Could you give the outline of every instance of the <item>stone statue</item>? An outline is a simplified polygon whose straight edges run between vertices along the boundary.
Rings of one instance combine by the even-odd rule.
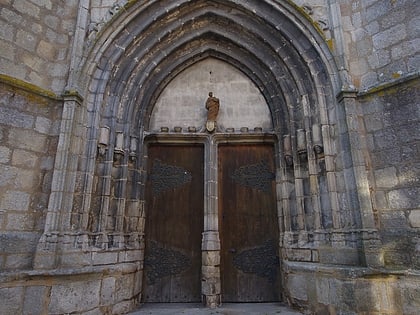
[[[209,95],[205,105],[207,110],[208,110],[207,117],[207,121],[216,121],[217,117],[219,111],[220,103],[218,98],[214,97],[212,92],[209,92]]]

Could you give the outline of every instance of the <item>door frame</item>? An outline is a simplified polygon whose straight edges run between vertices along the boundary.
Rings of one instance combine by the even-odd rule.
[[[280,165],[279,159],[281,155],[279,151],[280,146],[277,135],[273,133],[251,132],[215,133],[213,134],[203,133],[180,133],[164,132],[158,133],[147,134],[144,139],[143,146],[144,152],[142,165],[146,167],[148,158],[147,148],[152,143],[172,145],[181,144],[200,144],[204,146],[204,210],[202,241],[201,249],[202,253],[202,263],[201,286],[202,301],[206,306],[213,307],[220,305],[222,301],[220,266],[220,251],[218,194],[218,148],[220,145],[233,144],[268,144],[273,145],[275,155],[274,160],[276,171],[276,184],[279,181],[278,172]],[[276,193],[277,214],[279,221],[279,239],[282,234],[282,210],[279,206],[278,193],[278,185],[276,185]],[[281,266],[278,274],[280,275],[279,292],[282,292],[282,281]],[[282,251],[281,248],[279,248],[280,263]],[[147,205],[145,205],[145,211],[147,217]],[[281,301],[282,294],[278,297]]]

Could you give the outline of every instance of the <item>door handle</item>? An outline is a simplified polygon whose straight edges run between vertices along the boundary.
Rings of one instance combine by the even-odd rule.
[[[231,253],[236,253],[236,249],[234,248],[230,248],[229,251]]]

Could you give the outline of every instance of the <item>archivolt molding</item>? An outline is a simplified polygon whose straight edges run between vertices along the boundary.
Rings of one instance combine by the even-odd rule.
[[[289,111],[295,110],[294,116],[299,115],[300,95],[308,95],[311,105],[323,104],[335,92],[323,91],[316,91],[316,86],[330,86],[332,91],[337,85],[337,78],[332,59],[321,37],[305,18],[301,16],[287,3],[275,1],[193,1],[173,1],[163,7],[156,0],[133,4],[116,18],[102,33],[86,62],[87,74],[93,74],[94,79],[88,84],[91,104],[97,111],[106,90],[107,97],[106,104],[119,112],[120,123],[132,116],[137,120],[129,123],[135,130],[140,126],[147,126],[147,117],[159,93],[175,74],[181,71],[190,64],[207,56],[215,56],[237,67],[253,80],[266,98],[272,112],[273,120],[278,129],[284,128],[284,121],[290,120]],[[299,120],[299,116],[292,119]]]

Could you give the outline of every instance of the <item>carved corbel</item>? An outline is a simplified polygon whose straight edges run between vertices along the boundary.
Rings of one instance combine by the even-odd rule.
[[[297,151],[299,158],[300,161],[303,162],[307,160],[307,156],[306,139],[306,133],[304,129],[298,129],[297,132]]]
[[[312,129],[313,147],[313,149],[317,156],[321,155],[324,151],[324,149],[322,143],[321,126],[318,124],[313,124]]]
[[[283,139],[284,155],[284,159],[287,166],[289,167],[293,166],[293,159],[291,141],[291,136],[289,135],[284,135]]]
[[[98,149],[98,153],[100,156],[104,156],[109,145],[110,129],[108,126],[104,126],[99,129]]]

